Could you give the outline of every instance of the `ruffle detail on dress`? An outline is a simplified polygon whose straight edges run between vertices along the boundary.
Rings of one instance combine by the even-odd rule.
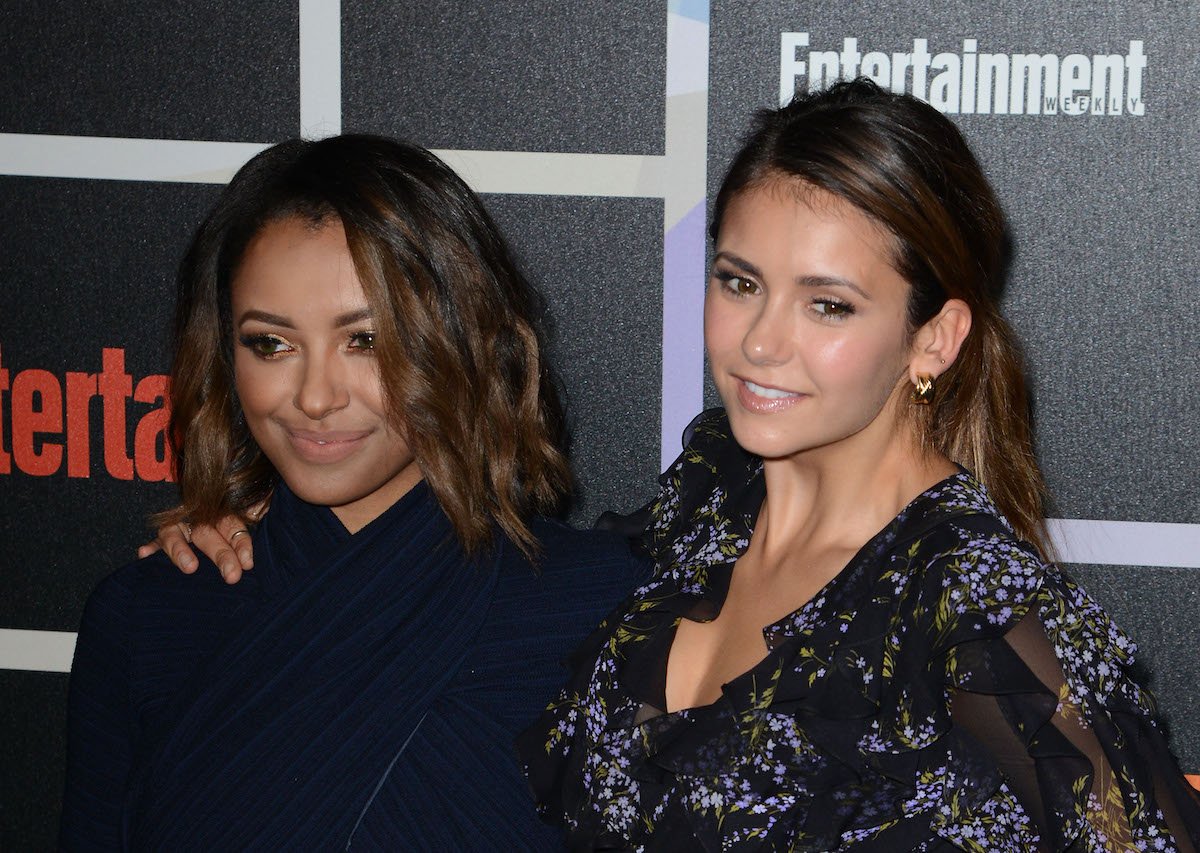
[[[1109,840],[1096,822],[1097,804],[1089,798],[1097,766],[1064,731],[1064,713],[1071,714],[1104,745],[1103,761],[1122,777],[1107,793],[1130,803],[1133,839],[1149,844],[1167,825],[1152,803],[1156,790],[1173,783],[1165,743],[1149,716],[1154,704],[1127,674],[1134,648],[1093,601],[1015,538],[980,484],[965,472],[951,476],[915,499],[809,602],[763,631],[768,653],[758,665],[727,684],[714,704],[665,714],[666,665],[679,619],[715,619],[725,599],[734,563],[747,545],[763,493],[758,465],[730,440],[724,419],[705,416],[679,462],[665,474],[646,541],[659,569],[592,638],[568,687],[520,744],[531,782],[547,816],[564,823],[573,849],[834,850],[933,850],[941,841],[968,850],[1105,849]],[[1011,646],[1025,626],[1032,626],[1044,647],[1044,668],[1027,662],[1027,650]],[[1156,775],[1138,772],[1140,748],[1161,761]],[[1014,770],[997,757],[1005,748],[1025,762]],[[1056,673],[1062,689],[1047,687],[1045,668]],[[971,716],[991,715],[975,728]]]

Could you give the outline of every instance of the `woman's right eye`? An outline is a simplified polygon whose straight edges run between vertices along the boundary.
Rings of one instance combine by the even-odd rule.
[[[271,358],[287,351],[290,347],[283,339],[273,335],[244,335],[239,337],[240,344],[248,349],[255,355],[261,358]]]
[[[753,295],[758,292],[759,288],[756,282],[750,279],[731,273],[718,273],[717,276],[722,283],[722,285],[734,295],[740,297]]]

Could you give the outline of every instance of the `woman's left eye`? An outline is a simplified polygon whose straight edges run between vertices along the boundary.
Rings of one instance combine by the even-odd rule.
[[[831,318],[843,317],[854,313],[854,307],[848,303],[833,299],[819,299],[814,301],[813,306],[816,311],[823,316]]]
[[[350,337],[350,343],[352,349],[373,350],[375,342],[375,333],[370,331],[354,332]]]

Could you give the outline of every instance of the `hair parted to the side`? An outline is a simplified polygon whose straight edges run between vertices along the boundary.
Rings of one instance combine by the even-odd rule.
[[[938,379],[933,404],[911,408],[921,446],[939,451],[972,471],[985,485],[1018,534],[1050,556],[1044,521],[1045,484],[1034,455],[1029,401],[1019,348],[998,307],[1006,273],[1007,233],[1003,212],[974,155],[953,123],[931,106],[911,96],[883,90],[866,78],[837,83],[825,90],[798,95],[786,107],[760,111],[751,135],[735,158],[716,199],[711,234],[715,242],[726,207],[736,195],[772,180],[791,179],[827,191],[851,203],[895,237],[895,267],[911,286],[907,323],[913,332],[936,315],[949,298],[961,299],[971,308],[972,326],[956,361]]]
[[[242,515],[269,497],[277,473],[249,433],[233,382],[230,286],[249,242],[267,223],[296,216],[318,227],[326,221],[340,221],[373,318],[377,364],[389,415],[406,439],[426,480],[469,553],[489,547],[495,524],[528,555],[538,548],[527,522],[532,513],[554,511],[568,490],[571,476],[561,446],[562,414],[539,332],[542,301],[519,271],[501,235],[474,192],[445,164],[420,146],[375,136],[347,135],[316,141],[292,140],[275,145],[253,158],[236,174],[197,233],[180,268],[171,387],[173,441],[183,506],[154,519],[157,525],[176,521],[211,522],[226,514]]]

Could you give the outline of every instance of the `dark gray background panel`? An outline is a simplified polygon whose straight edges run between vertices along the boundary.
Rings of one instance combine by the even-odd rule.
[[[0,670],[0,730],[5,734],[0,740],[0,838],[0,851],[48,851],[56,849],[58,818],[63,785],[64,738],[68,676],[64,674]]]
[[[491,195],[486,200],[496,219],[515,246],[523,268],[545,298],[550,315],[551,358],[565,386],[572,458],[579,493],[569,517],[573,523],[588,526],[606,509],[630,510],[654,496],[659,462],[658,445],[662,355],[662,201],[655,200]]]
[[[15,0],[5,3],[0,36],[0,126],[1,132],[262,142],[276,141],[299,133],[298,5],[267,0],[232,3],[197,3],[186,0]]]
[[[514,0],[472,4],[441,0],[419,3],[397,3],[386,0],[343,0],[343,119],[345,128],[406,136],[432,148],[657,154],[663,150],[666,52],[666,4],[650,6],[633,0],[600,3],[518,2]]]

